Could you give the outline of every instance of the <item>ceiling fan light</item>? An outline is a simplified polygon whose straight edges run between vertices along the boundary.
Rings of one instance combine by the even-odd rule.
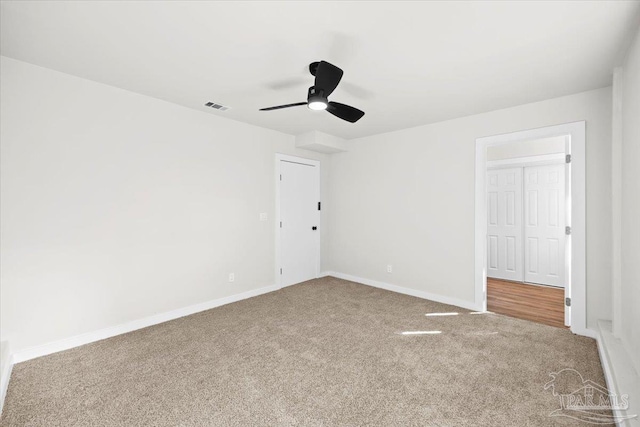
[[[323,101],[312,101],[308,103],[308,108],[312,110],[320,111],[321,110],[325,110],[327,107],[327,103]]]

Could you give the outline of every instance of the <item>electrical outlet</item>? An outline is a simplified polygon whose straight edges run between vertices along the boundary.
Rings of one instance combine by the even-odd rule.
[[[387,273],[391,273],[393,272],[393,268],[392,265],[387,265]]]
[[[234,282],[235,278],[235,274],[234,273],[230,273],[229,276],[228,281],[230,282]]]
[[[265,212],[259,214],[259,220],[262,221],[267,221],[268,217],[267,213]]]

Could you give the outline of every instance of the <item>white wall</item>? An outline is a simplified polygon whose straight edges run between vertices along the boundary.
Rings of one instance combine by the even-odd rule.
[[[328,175],[328,156],[294,149],[295,137],[226,119],[3,57],[1,61],[1,270],[1,340],[8,340],[15,351],[194,304],[274,284],[274,153],[279,152],[322,160],[324,183]],[[269,213],[268,222],[258,222],[260,211]],[[322,220],[323,244],[327,246],[327,233]],[[229,272],[235,272],[235,283],[226,282]],[[324,203],[323,216],[330,204]]]
[[[596,320],[610,318],[611,230],[610,194],[611,176],[611,87],[560,98],[350,141],[346,144],[350,152],[335,154],[332,160],[329,195],[332,205],[329,220],[332,236],[329,249],[331,270],[351,275],[472,302],[474,298],[474,176],[475,138],[582,120],[587,121],[587,318],[589,327],[594,327]],[[393,265],[393,274],[386,273],[387,264]]]
[[[634,362],[636,370],[640,373],[640,215],[640,30],[639,30],[628,52],[622,67],[622,128],[621,137],[622,141],[621,154],[622,161],[621,182],[621,297],[622,308],[621,313],[622,339]]]
[[[229,120],[3,57],[1,63],[1,254],[1,339],[10,341],[14,351],[119,324],[154,314],[274,284],[274,152],[279,152],[322,160],[323,203],[322,236],[323,270],[331,270],[473,302],[474,144],[477,137],[581,120],[587,120],[587,305],[588,323],[592,328],[596,319],[610,318],[610,209],[611,161],[611,92],[608,88],[347,142],[350,152],[329,156],[293,148],[295,137]],[[258,212],[269,212],[269,222],[258,222]],[[236,282],[227,284],[227,273],[236,273]],[[394,273],[386,274],[386,264],[393,264]]]

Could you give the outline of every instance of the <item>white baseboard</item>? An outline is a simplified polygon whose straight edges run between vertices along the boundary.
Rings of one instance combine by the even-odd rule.
[[[354,276],[342,273],[329,271],[325,275],[359,283],[378,288],[429,300],[445,304],[452,305],[475,311],[480,311],[474,302],[467,301],[413,289],[364,278]]]
[[[13,358],[10,354],[6,363],[3,367],[2,371],[0,375],[0,413],[1,415],[6,395],[13,366]]]
[[[629,416],[636,415],[635,418],[624,420],[617,420],[616,425],[620,427],[636,427],[640,426],[640,376],[634,367],[631,358],[621,340],[617,338],[613,335],[610,321],[599,321],[598,326],[597,337],[598,349],[608,389],[612,393],[618,396],[628,394],[629,408],[625,411],[614,411],[614,415],[624,418]]]
[[[39,357],[69,349],[122,334],[179,318],[224,305],[278,290],[278,286],[272,285],[234,295],[205,302],[154,315],[115,326],[106,328],[38,346],[19,351],[13,354],[13,363],[18,363]]]

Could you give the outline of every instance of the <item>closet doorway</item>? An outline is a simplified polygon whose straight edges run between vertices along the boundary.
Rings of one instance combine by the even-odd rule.
[[[486,310],[492,306],[488,303],[491,292],[487,281],[504,281],[504,279],[488,279],[488,218],[487,183],[489,167],[496,166],[495,161],[501,161],[504,166],[525,167],[516,156],[496,155],[495,149],[513,150],[513,143],[548,140],[550,138],[565,137],[565,152],[552,154],[557,159],[547,158],[547,160],[561,160],[561,155],[570,155],[570,162],[565,164],[565,181],[569,183],[568,190],[565,194],[565,227],[570,226],[570,234],[565,236],[565,253],[570,261],[565,265],[565,277],[564,288],[544,285],[526,285],[522,282],[507,282],[514,284],[516,290],[536,288],[559,291],[565,298],[565,304],[562,310],[565,315],[564,325],[569,326],[573,333],[593,337],[593,331],[587,328],[586,315],[586,121],[575,122],[476,138],[475,184],[475,270],[474,277],[476,306],[478,310]],[[549,154],[533,154],[529,153],[524,156],[549,156]],[[529,313],[529,309],[521,305],[516,307]],[[536,309],[536,304],[530,302],[531,310]],[[491,150],[492,160],[487,159]],[[541,148],[545,144],[533,145]],[[539,157],[540,161],[546,160]]]
[[[571,162],[570,136],[563,135],[553,137],[525,140],[487,147],[486,160],[486,252],[487,300],[488,310],[512,316],[560,327],[570,326],[570,311],[566,303],[570,295],[568,291],[571,256],[570,246]]]

